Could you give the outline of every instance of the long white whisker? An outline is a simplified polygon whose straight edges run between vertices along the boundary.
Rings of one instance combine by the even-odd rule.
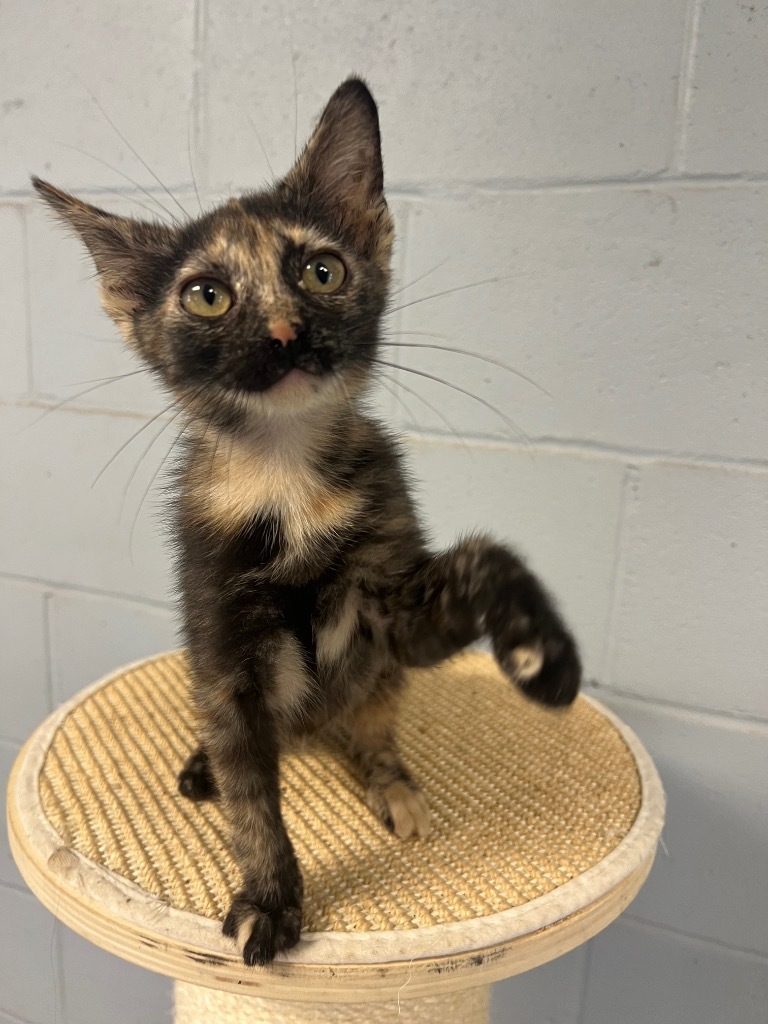
[[[551,399],[552,394],[527,375],[502,361],[485,355],[449,345],[440,345],[432,343],[385,342],[381,343],[386,347],[424,349],[442,351],[465,356],[500,368],[526,382]],[[407,335],[420,333],[404,331],[398,333]]]
[[[451,260],[448,258],[442,261],[416,278],[391,293],[393,296],[401,293],[427,278],[447,264]]]
[[[105,119],[114,131],[136,158],[154,179],[157,183],[181,211],[185,219],[190,220],[189,215],[179,201],[170,191],[148,164],[141,156],[109,116],[104,108],[97,98],[85,84],[81,81],[81,85],[89,95],[92,101],[100,111]]]
[[[485,285],[503,282],[517,277],[526,276],[523,274],[513,274],[489,278],[448,289],[415,299],[408,303],[387,310],[388,315],[398,312],[415,305],[438,298]]]
[[[500,418],[510,429],[515,434],[530,445],[530,440],[527,435],[518,424],[499,410],[496,406],[479,396],[455,384],[430,373],[384,360],[374,359],[374,362],[420,376],[438,383],[466,396],[481,404]]]
[[[421,402],[424,406],[431,410],[446,426],[464,448],[467,448],[466,441],[458,432],[453,424],[444,416],[442,412],[415,390],[410,387],[397,378],[389,376],[389,378],[396,386],[401,388]],[[418,423],[416,425],[418,429]]]
[[[150,199],[176,224],[180,223],[175,214],[160,202],[158,198],[124,172],[101,158],[84,150],[69,144],[60,142],[59,145],[78,153],[98,163],[104,167],[119,175]],[[135,198],[131,199],[148,212],[154,217],[157,217],[157,212]],[[125,198],[123,195],[118,198]]]

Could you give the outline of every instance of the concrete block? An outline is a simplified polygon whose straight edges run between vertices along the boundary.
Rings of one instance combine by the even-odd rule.
[[[511,978],[493,987],[491,1001],[491,1024],[518,1024],[529,1021],[534,1024],[580,1024],[580,1007],[586,967],[586,945],[549,963]]]
[[[378,7],[345,1],[329,6],[228,3],[209,8],[205,47],[206,143],[210,182],[221,187],[252,188],[274,173],[284,174],[334,88],[353,71],[366,76],[381,106],[387,173],[390,184],[500,179],[589,179],[657,172],[668,165],[676,108],[676,87],[685,18],[684,0],[650,0],[641,7],[626,0],[614,3],[608,18],[602,0],[517,7],[499,0],[484,5],[482,18],[468,19],[465,5],[452,0],[415,5],[400,0]]]
[[[2,374],[0,378],[0,388],[4,396],[17,397],[25,395],[29,391],[28,316],[27,308],[28,300],[26,272],[26,247],[24,233],[23,213],[20,206],[0,203],[0,237],[4,240],[0,252],[0,279],[3,283],[0,307],[0,338],[2,345]]]
[[[61,1019],[59,1008],[62,996],[62,986],[57,967],[59,935],[63,927],[31,894],[0,886],[0,947],[4,951],[0,961],[0,1011],[31,1024],[53,1024]]]
[[[735,3],[723,3],[716,0],[700,0],[700,12],[684,137],[682,167],[684,171],[699,173],[765,173],[768,169],[768,134],[765,129],[765,97],[768,90],[768,19],[765,8],[754,0]]]
[[[139,659],[177,646],[172,611],[130,601],[77,593],[57,592],[51,600],[51,634],[54,698],[59,703],[114,669]]]
[[[2,703],[0,718],[0,737],[23,742],[50,711],[47,651],[48,641],[45,620],[45,589],[0,577],[0,691]]]
[[[0,830],[0,883],[13,885],[23,888],[25,884],[11,856],[6,823],[6,798],[9,775],[20,749],[19,745],[0,740],[0,820],[3,824]]]
[[[614,543],[621,499],[623,468],[619,463],[550,455],[534,449],[530,453],[435,442],[419,442],[415,438],[409,446],[410,466],[425,523],[442,546],[463,535],[476,530],[490,531],[523,553],[557,599],[582,646],[586,673],[599,674],[607,630],[615,557]]]
[[[66,994],[66,1007],[62,1024],[131,1024],[143,1021],[159,1022],[171,1020],[172,998],[172,983],[170,979],[143,969],[116,957],[91,944],[67,928],[62,928],[61,935],[63,975]]]
[[[168,430],[146,456],[132,481],[130,477],[141,455],[145,432],[128,446],[94,486],[96,474],[139,427],[142,421],[127,417],[58,411],[41,417],[41,409],[0,407],[0,433],[15,442],[8,445],[5,473],[15,484],[13,499],[0,503],[0,534],[7,539],[0,554],[0,571],[65,584],[73,584],[158,601],[166,600],[170,574],[157,510],[164,505],[162,490],[163,472],[151,483],[152,477],[169,451]]]
[[[765,781],[768,776],[768,725],[741,723],[707,714],[671,710],[627,699],[616,698],[599,689],[596,694],[618,713],[638,734],[656,763],[667,792],[668,810],[663,836],[667,852],[660,848],[650,878],[629,911],[632,915],[652,923],[768,956],[768,888],[765,884],[765,850],[768,845]]]
[[[0,154],[0,185],[7,190],[27,189],[30,171],[49,178],[62,187],[82,188],[88,186],[125,188],[127,175],[145,186],[156,187],[158,183],[118,133],[122,134],[165,184],[191,181],[187,148],[189,113],[193,92],[193,8],[183,0],[170,0],[160,5],[149,0],[139,0],[129,6],[92,4],[78,8],[54,7],[42,19],[31,5],[4,6],[0,31],[0,62],[8,84],[2,108],[3,145]]]
[[[626,690],[657,699],[768,718],[768,693],[764,684],[768,650],[765,622],[768,600],[768,473],[655,465],[642,467],[632,491],[624,538],[612,661],[606,672],[606,681]]]
[[[399,330],[430,333],[393,337],[391,341],[455,346],[507,363],[550,391],[551,399],[497,366],[446,352],[392,347],[384,358],[445,378],[496,406],[532,438],[578,440],[627,448],[763,459],[768,448],[768,358],[763,321],[753,298],[763,290],[768,244],[768,188],[697,189],[671,185],[667,188],[591,190],[500,195],[414,203],[409,223],[406,282],[447,261],[406,293]],[[519,430],[480,404],[414,373],[402,378],[441,410],[460,434],[515,437]],[[426,428],[446,432],[448,427],[427,410],[420,411]],[[454,287],[454,294],[425,298]]]
[[[583,1020],[592,1024],[718,1024],[737,1021],[741,1024],[764,1024],[768,999],[768,962],[717,946],[622,920],[612,926],[592,941]]]

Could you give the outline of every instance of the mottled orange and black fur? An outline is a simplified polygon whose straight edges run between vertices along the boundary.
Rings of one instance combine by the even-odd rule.
[[[264,964],[300,939],[302,878],[281,814],[278,779],[280,750],[291,738],[332,725],[341,729],[366,786],[369,806],[381,821],[403,839],[427,836],[430,816],[424,796],[399,756],[396,737],[397,706],[405,667],[433,665],[486,635],[503,670],[531,697],[551,706],[569,704],[580,686],[577,647],[540,583],[512,551],[484,537],[467,538],[443,553],[430,551],[413,506],[398,444],[362,403],[372,379],[389,284],[392,222],[384,199],[377,110],[364,83],[349,79],[333,95],[296,167],[270,190],[233,199],[193,223],[173,228],[113,216],[37,180],[34,184],[53,209],[78,231],[97,264],[105,307],[133,347],[182,404],[189,420],[174,506],[179,588],[201,746],[179,774],[180,793],[192,799],[219,798],[231,824],[233,849],[244,878],[224,923],[225,934],[239,938],[247,964]],[[201,277],[219,282],[233,298],[230,309],[219,317],[192,316],[180,299],[185,283]],[[301,287],[303,269],[316,253],[333,254],[347,269],[342,287],[331,294],[316,294]]]

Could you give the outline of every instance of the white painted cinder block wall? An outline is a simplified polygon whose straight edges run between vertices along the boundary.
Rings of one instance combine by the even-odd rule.
[[[103,314],[82,252],[32,202],[27,175],[32,170],[117,210],[174,203],[110,125],[93,97],[185,208],[197,208],[191,166],[204,203],[286,170],[301,139],[334,86],[353,69],[367,76],[380,102],[389,192],[399,225],[398,276],[403,285],[440,266],[402,296],[407,301],[494,276],[506,280],[411,306],[395,316],[393,331],[427,331],[516,366],[551,392],[551,399],[494,367],[446,354],[400,350],[398,357],[417,369],[444,376],[503,408],[521,427],[518,437],[484,407],[416,375],[403,380],[443,415],[410,393],[382,405],[409,435],[424,507],[441,539],[471,525],[492,528],[524,550],[558,595],[580,636],[598,693],[637,730],[657,760],[670,796],[666,846],[645,889],[626,915],[587,947],[495,989],[494,1024],[764,1024],[768,1019],[768,678],[768,312],[768,7],[752,0],[542,0],[525,4],[497,0],[474,7],[454,0],[326,3],[166,0],[55,5],[11,0],[0,7],[0,306],[2,457],[0,517],[0,761],[5,774],[23,739],[49,709],[102,672],[174,642],[167,558],[152,515],[159,489],[141,502],[167,444],[163,435],[134,470],[162,418],[130,444],[91,486],[106,461],[162,404],[140,375],[72,398],[90,381],[134,369]],[[4,841],[0,859],[0,1019],[35,1024],[130,1024],[167,1019],[169,985],[96,950],[53,921],[20,882]]]

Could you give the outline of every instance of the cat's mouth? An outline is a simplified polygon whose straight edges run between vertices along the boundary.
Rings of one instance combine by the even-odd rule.
[[[239,387],[235,389],[238,396],[238,406],[242,412],[255,414],[259,419],[265,414],[276,414],[287,417],[301,415],[314,408],[336,402],[345,395],[345,386],[337,373],[292,366],[275,378],[271,378],[269,385],[259,380],[254,387]]]
[[[290,388],[311,386],[316,390],[320,378],[332,372],[334,368],[328,355],[321,350],[297,344],[281,348],[273,347],[265,352],[263,348],[253,356],[232,375],[232,384],[239,392],[264,393]]]
[[[295,366],[287,372],[274,384],[268,389],[270,394],[279,394],[286,397],[293,395],[299,396],[305,394],[309,391],[317,392],[320,386],[319,378],[321,375],[315,372],[305,370]]]

